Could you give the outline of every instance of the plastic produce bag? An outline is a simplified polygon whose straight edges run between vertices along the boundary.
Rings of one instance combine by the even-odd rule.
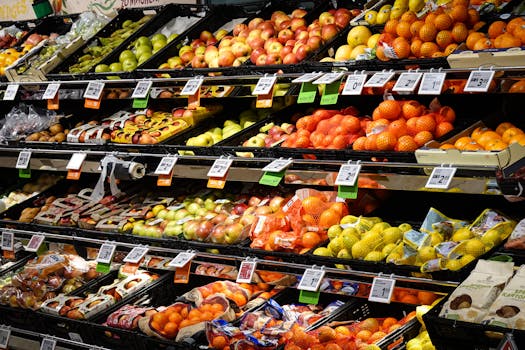
[[[30,105],[20,104],[12,108],[10,112],[6,115],[4,124],[0,130],[0,142],[5,142],[11,140],[16,140],[35,132],[46,129],[56,122],[57,116],[56,112],[40,109]]]

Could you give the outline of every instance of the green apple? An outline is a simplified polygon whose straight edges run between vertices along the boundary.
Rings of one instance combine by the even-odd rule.
[[[176,33],[172,33],[168,38],[167,41],[168,43],[175,39],[180,35]]]
[[[231,120],[226,120],[223,125],[225,127],[231,125],[236,125],[239,124],[235,121]]]
[[[152,53],[152,48],[149,46],[143,45],[141,45],[135,48],[135,57],[139,58],[142,54],[147,53]]]
[[[133,24],[134,22],[130,19],[126,20],[122,23],[122,28],[126,28]]]
[[[173,221],[176,220],[176,211],[174,210],[169,210],[167,214],[166,213],[166,217],[165,219],[169,221]]]
[[[243,125],[242,123],[242,127],[245,128],[246,128],[256,123],[255,121],[245,121]]]
[[[137,60],[133,57],[134,58],[129,58],[124,60],[122,63],[122,67],[124,71],[131,71],[137,68]]]
[[[261,137],[257,135],[250,138],[242,144],[244,145],[242,146],[249,147],[264,147],[265,145],[265,143],[264,138]]]
[[[161,49],[166,46],[167,42],[165,41],[155,41],[152,46],[153,50],[152,52],[156,52],[160,50]]]
[[[227,138],[238,132],[242,130],[242,128],[240,125],[236,124],[234,125],[229,125],[224,128],[223,129],[223,139]]]
[[[178,56],[182,56],[185,52],[189,52],[194,50],[188,45],[184,45],[186,46],[182,46],[179,50],[178,54],[180,55]]]
[[[167,38],[164,34],[160,33],[156,33],[158,34],[154,34],[151,38],[151,42],[154,43],[158,41],[163,41],[165,43],[167,42]]]
[[[194,146],[199,146],[208,147],[212,145],[213,145],[213,137],[210,135],[205,133],[200,135],[199,135],[194,138]]]
[[[183,63],[182,59],[178,56],[173,56],[168,59],[167,62],[170,68],[175,68],[179,67],[183,65]]]
[[[141,55],[140,55],[138,59],[138,63],[139,65],[143,63],[153,56],[153,55],[154,54],[145,52]]]
[[[109,65],[109,68],[111,72],[119,72],[123,71],[123,68],[122,63],[118,62],[114,62]]]
[[[105,64],[98,64],[95,68],[95,72],[99,73],[104,72],[109,72],[110,70],[109,66]]]
[[[134,47],[137,48],[141,46],[147,46],[151,48],[152,46],[152,44],[149,38],[144,36],[140,36],[136,41],[135,40]]]
[[[194,215],[198,212],[201,207],[199,204],[195,203],[192,203],[188,205],[187,209],[190,214]]]
[[[119,62],[123,63],[125,59],[134,58],[136,59],[135,54],[130,50],[125,50],[121,52],[119,56]]]
[[[177,220],[177,221],[182,219],[191,214],[189,212],[188,210],[184,208],[185,209],[180,209],[176,211],[175,216],[175,220]]]

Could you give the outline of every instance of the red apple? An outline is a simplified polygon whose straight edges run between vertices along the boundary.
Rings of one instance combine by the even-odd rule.
[[[227,218],[228,216],[225,214],[222,213],[218,214],[210,220],[215,225],[223,223]]]
[[[218,57],[218,55],[219,51],[217,47],[213,46],[208,46],[206,49],[204,56],[205,61],[209,64],[213,58]]]
[[[207,66],[207,64],[205,60],[205,56],[203,55],[197,55],[195,56],[194,56],[191,62],[192,67],[195,68],[206,68]]]
[[[296,32],[295,36],[295,40],[299,40],[303,39],[307,40],[309,37],[309,33],[306,31],[299,31],[301,32]]]
[[[297,41],[298,40],[292,39],[290,40],[288,40],[285,44],[285,46],[293,46],[291,47],[295,46],[295,45]]]
[[[190,45],[193,50],[201,46],[206,46],[205,42],[200,39],[196,39],[192,41]]]
[[[323,41],[326,42],[330,40],[335,37],[338,33],[339,32],[338,27],[334,24],[329,24],[322,27],[322,31],[321,36]]]
[[[197,239],[203,241],[208,238],[214,227],[213,223],[207,220],[203,220],[199,225],[195,233]]]
[[[239,203],[235,205],[232,210],[232,214],[239,215],[243,215],[243,214],[248,207],[248,205],[244,203]]]
[[[251,54],[252,50],[250,46],[248,44],[240,42],[236,42],[231,46],[232,50],[232,52],[235,56],[236,57],[248,56]]]
[[[258,57],[263,54],[266,54],[266,51],[261,47],[254,49],[251,54],[250,57],[251,62],[254,64],[256,63]]]
[[[284,45],[287,41],[293,39],[294,37],[294,33],[289,29],[284,29],[278,32],[278,39],[280,43]]]
[[[351,14],[348,12],[347,14],[346,12],[338,13],[336,11],[335,18],[335,24],[340,28],[344,28],[348,26],[352,18]]]
[[[225,36],[219,43],[218,48],[230,46],[232,45],[232,41],[233,37],[231,36]]]
[[[213,37],[209,39],[206,42],[206,46],[209,46],[217,44],[218,40],[215,38]]]
[[[321,47],[322,43],[322,38],[319,36],[310,36],[308,39],[307,43],[314,51],[319,49]]]
[[[334,24],[335,22],[335,17],[332,13],[328,12],[323,12],[319,17],[319,23],[323,26],[327,25],[328,24]]]
[[[204,42],[208,41],[209,40],[214,37],[212,33],[208,31],[202,31],[200,35],[200,40]]]
[[[264,28],[261,34],[261,38],[265,40],[269,40],[267,39],[274,37],[276,33],[274,29],[272,28]]]
[[[266,29],[275,29],[274,27],[274,23],[270,21],[265,21],[261,23],[255,28],[257,29],[261,29],[259,30],[264,31]]]
[[[307,23],[305,19],[303,18],[293,18],[291,21],[291,29],[295,32],[298,28],[303,27],[306,29]]]
[[[267,215],[272,213],[273,211],[271,207],[267,205],[263,205],[265,206],[260,206],[256,208],[255,213],[258,215]]]
[[[269,46],[273,44],[275,42],[279,43],[278,39],[276,38],[269,38],[269,39],[265,41],[264,46],[264,48],[267,52],[269,47]]]
[[[226,50],[222,52],[219,52],[219,62],[218,62],[220,67],[227,67],[232,66],[233,63],[236,57],[231,51],[227,50]]]
[[[246,227],[247,226],[251,226],[255,220],[256,216],[251,214],[244,214],[241,218],[239,222],[242,225]]]
[[[321,25],[319,21],[319,19],[315,19],[314,21],[309,24],[308,29],[310,29],[316,27],[321,27]]]
[[[262,54],[258,56],[255,62],[255,63],[257,66],[261,66],[266,64],[267,56],[267,54]]]
[[[333,15],[335,15],[336,11],[336,9],[331,9],[327,12]]]
[[[290,52],[291,53],[286,54],[286,55],[283,59],[283,64],[296,64],[300,62],[297,59],[296,55]]]
[[[248,35],[247,39],[257,37],[261,37],[262,30],[257,28],[257,29],[250,30],[250,31]]]
[[[250,31],[251,30],[247,29],[242,31],[241,31],[237,37],[234,38],[238,39],[242,39],[246,40],[246,38],[248,38]]]
[[[311,47],[307,45],[300,45],[295,53],[297,60],[301,61],[307,58],[310,54],[312,51]]]
[[[246,29],[248,29],[248,25],[247,25],[243,23],[240,23],[235,25],[233,31],[233,35],[236,36],[242,31]]]
[[[224,243],[225,241],[225,233],[226,225],[220,224],[215,226],[212,230],[211,234],[209,235],[211,242],[216,243]]]
[[[265,21],[264,20],[264,19],[263,19],[259,17],[253,19],[248,23],[248,27],[250,30],[255,29],[256,29],[259,24]]]
[[[249,37],[246,39],[246,43],[254,50],[258,48],[262,48],[264,46],[265,42],[265,40],[260,37]]]
[[[303,18],[307,13],[308,12],[304,9],[296,9],[292,11],[291,16],[293,18]]]
[[[284,46],[281,51],[280,54],[280,56],[283,60],[284,63],[284,58],[290,53],[292,53],[293,47],[294,46]]]
[[[238,242],[242,237],[242,233],[244,226],[238,222],[234,223],[227,226],[225,232],[225,243],[229,244],[233,244]]]
[[[283,63],[281,58],[279,54],[277,53],[269,53],[267,56],[265,64],[268,65],[282,64]]]
[[[283,45],[278,41],[274,38],[272,38],[268,40],[269,44],[264,46],[267,52],[268,53],[276,54],[278,55],[282,49],[283,47]],[[270,42],[271,39],[275,39],[271,41]]]
[[[183,115],[185,111],[185,109],[183,108],[177,108],[172,110],[172,116],[175,118],[181,118]]]
[[[355,9],[350,10],[352,17],[355,17],[361,14],[362,11],[359,9],[355,8]]]
[[[285,20],[287,21],[281,21],[283,22],[279,23],[278,28],[279,30],[286,29],[290,28],[291,26],[291,21],[289,20]]]
[[[278,28],[282,26],[284,22],[290,22],[291,20],[292,19],[288,16],[286,15],[284,16],[279,16],[274,22],[275,24]]]
[[[257,206],[261,201],[261,198],[260,198],[256,196],[251,196],[248,201],[248,206],[253,207]]]
[[[185,63],[185,64],[191,62],[194,57],[195,56],[193,51],[187,51],[180,55],[181,60]]]
[[[274,11],[271,16],[271,20],[274,21],[278,18],[282,16],[286,16],[287,18],[287,14],[284,12],[280,10],[276,11]]]
[[[309,29],[309,36],[321,36],[322,32],[322,27],[320,26],[318,26],[311,29]]]

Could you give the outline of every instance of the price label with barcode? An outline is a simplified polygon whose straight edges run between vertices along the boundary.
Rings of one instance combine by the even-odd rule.
[[[83,163],[87,155],[86,153],[74,153],[70,159],[66,167],[67,170],[73,170],[77,171],[81,169]]]
[[[284,170],[289,167],[292,163],[293,161],[290,159],[277,159],[266,165],[262,170],[262,171],[269,172],[280,172]]]
[[[126,256],[123,260],[124,262],[136,264],[137,263],[146,255],[149,249],[146,247],[134,247]]]
[[[13,251],[14,251],[14,234],[11,232],[4,232],[2,233],[1,248],[2,250]]]
[[[147,97],[149,93],[152,86],[152,81],[146,80],[142,81],[139,81],[135,87],[132,94],[131,98],[136,99],[143,99]]]
[[[349,75],[345,83],[344,90],[343,88],[342,95],[360,95],[363,89],[366,79],[367,75],[365,74],[357,74],[353,75]]]
[[[55,350],[56,346],[56,340],[45,338],[42,341],[40,348],[40,350]]]
[[[188,263],[194,258],[196,254],[191,252],[181,252],[167,265],[171,267],[181,268],[185,266]]]
[[[403,92],[413,92],[416,88],[417,85],[421,79],[423,74],[421,73],[417,73],[408,72],[400,74],[392,90],[394,91]]]
[[[432,172],[426,183],[425,188],[445,189],[447,190],[456,171],[456,168],[450,167],[435,167]]]
[[[100,248],[97,256],[96,261],[105,264],[111,264],[116,248],[116,246],[112,244],[107,243],[103,243]]]
[[[335,185],[342,186],[354,186],[357,180],[359,173],[361,169],[361,165],[357,164],[345,164],[341,166],[335,181]]]
[[[256,262],[252,261],[243,261],[240,266],[236,281],[238,283],[250,283],[252,282],[252,278],[256,268]]]
[[[154,174],[159,175],[169,175],[173,169],[176,163],[178,158],[174,156],[165,156],[167,157],[163,157],[161,161],[158,165],[154,173]]]
[[[442,88],[446,77],[446,73],[425,73],[422,78],[420,86],[417,94],[426,95],[437,95],[441,94]]]
[[[26,251],[33,252],[37,252],[44,241],[45,240],[45,236],[41,235],[33,235],[25,248]]]
[[[269,77],[263,77],[259,79],[252,93],[252,95],[266,95],[270,93],[276,81],[277,77],[276,76],[273,76]]]
[[[54,99],[58,92],[60,87],[60,83],[50,83],[52,84],[48,84],[42,98],[43,100]]]
[[[391,72],[377,72],[366,82],[364,86],[367,87],[383,87],[386,83],[392,79],[395,73]]]
[[[323,75],[323,73],[319,72],[315,72],[313,73],[307,73],[293,80],[292,79],[292,83],[300,83],[311,82],[316,79]]]
[[[299,284],[297,288],[300,290],[304,290],[314,292],[318,291],[325,274],[325,271],[321,269],[316,269],[310,268],[305,270],[304,274],[302,276]]]
[[[209,171],[208,170],[207,176],[210,177],[217,177],[221,178],[225,177],[233,161],[234,160],[228,159],[216,159]]]
[[[27,169],[29,166],[30,161],[31,157],[31,152],[29,151],[21,151],[19,154],[16,165],[16,169]]]
[[[489,88],[495,74],[495,71],[472,71],[468,79],[464,89],[465,92],[487,92]]]
[[[394,289],[396,280],[387,278],[376,277],[373,281],[368,300],[373,302],[390,303]]]
[[[105,85],[103,82],[90,81],[88,84],[83,96],[83,98],[97,100],[99,100]]]
[[[11,84],[7,86],[5,91],[4,94],[3,100],[14,100],[18,91],[19,87],[19,85],[17,84]]]
[[[181,92],[181,95],[187,96],[196,94],[200,88],[203,82],[203,79],[198,78],[194,78],[187,81],[183,88]]]
[[[330,73],[327,73],[322,76],[314,81],[313,80],[313,84],[331,84],[341,79],[344,73],[342,72],[334,72]]]
[[[9,329],[4,328],[0,328],[0,348],[3,349],[7,349],[11,332],[11,330]]]

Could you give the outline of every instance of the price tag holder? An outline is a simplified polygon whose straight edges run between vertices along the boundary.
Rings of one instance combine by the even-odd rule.
[[[330,72],[332,73],[327,73],[322,76],[319,78],[313,81],[313,84],[319,85],[320,84],[326,84],[328,85],[334,83],[342,78],[344,73],[342,72]]]
[[[236,281],[238,283],[251,283],[252,281],[253,275],[255,271],[257,265],[256,261],[243,261],[240,266]]]
[[[452,167],[435,167],[432,172],[425,186],[426,188],[439,189],[448,189],[454,175],[457,169]]]
[[[0,349],[7,349],[8,347],[9,339],[11,334],[11,330],[6,328],[0,328]]]
[[[324,74],[321,72],[314,72],[312,73],[307,73],[293,80],[292,79],[292,83],[304,83],[311,82],[317,79]]]
[[[83,96],[84,99],[88,100],[100,100],[105,84],[105,83],[102,82],[90,81],[88,84]]]
[[[302,276],[299,284],[297,288],[301,290],[312,292],[316,292],[318,291],[325,274],[325,271],[322,269],[313,268],[309,268],[305,270]]]
[[[386,303],[390,304],[395,285],[395,279],[376,277],[373,281],[368,300],[374,302]]]
[[[45,239],[45,236],[41,235],[33,235],[25,248],[26,251],[31,252],[36,252],[39,250],[43,243]]]
[[[216,159],[207,174],[208,177],[216,177],[220,178],[225,177],[229,169],[233,162],[233,160],[225,158],[218,158],[220,159]]]
[[[422,73],[412,72],[401,73],[398,78],[392,90],[398,92],[414,92],[423,75]]]
[[[68,171],[67,176],[66,178],[70,180],[77,180],[80,178],[82,165],[87,155],[86,153],[74,153],[70,159],[66,167]]]
[[[301,88],[297,99],[297,103],[300,104],[309,103],[313,103],[317,94],[317,86],[313,84],[310,82],[305,82],[301,84]]]
[[[252,95],[266,95],[270,94],[277,79],[277,77],[275,76],[266,76],[259,79],[252,93]]]
[[[421,83],[419,87],[418,94],[423,95],[437,95],[441,94],[441,91],[446,77],[446,73],[435,73],[429,72],[431,73],[425,73],[422,78]]]
[[[6,88],[5,92],[4,93],[3,100],[8,101],[13,101],[15,98],[17,94],[19,87],[19,85],[17,84],[9,84]]]
[[[149,80],[142,80],[144,81],[139,81],[135,87],[132,93],[131,98],[136,99],[146,99],[149,95],[149,93],[153,83]]]
[[[346,80],[345,85],[342,92],[342,95],[361,95],[366,79],[367,75],[365,74],[356,74],[352,75],[349,75]]]
[[[14,251],[14,233],[10,232],[2,232],[1,249],[5,251]]]
[[[171,174],[174,167],[177,162],[178,158],[179,157],[173,156],[167,156],[162,158],[156,169],[154,173],[156,175],[167,175]]]
[[[57,95],[60,88],[60,83],[52,83],[48,84],[42,98],[44,100],[50,100],[54,99],[56,95]]]
[[[342,186],[354,186],[357,182],[358,177],[361,169],[361,164],[345,164],[341,166],[335,181],[335,185]]]
[[[380,88],[385,86],[386,83],[392,79],[395,73],[391,72],[377,72],[366,82],[364,86],[367,87],[376,87]]]
[[[332,105],[337,103],[338,97],[339,95],[340,81],[336,81],[336,82],[329,84],[325,85],[324,93],[322,94],[320,102],[320,105]]]
[[[55,350],[56,346],[56,340],[45,338],[42,341],[40,348],[40,350]]]
[[[494,77],[496,71],[489,70],[491,71],[484,71],[480,70],[478,71],[472,71],[468,79],[464,89],[465,92],[487,92]]]
[[[196,254],[192,252],[181,252],[167,265],[171,267],[181,268],[185,266],[187,264],[192,261]]]
[[[293,160],[291,159],[277,159],[266,165],[263,169],[262,167],[262,171],[267,172],[275,172],[277,173],[287,169],[291,164],[292,166]]]
[[[125,263],[138,264],[142,258],[146,255],[149,249],[148,247],[142,247],[144,246],[140,247],[134,247],[126,256],[123,260]]]
[[[116,246],[113,244],[107,243],[103,243],[105,244],[102,244],[99,250],[96,260],[99,263],[110,264],[112,261],[116,250]]]
[[[19,154],[16,165],[15,167],[18,169],[26,169],[29,167],[31,156],[31,151],[21,151]]]
[[[203,79],[199,78],[194,78],[189,80],[188,80],[184,86],[180,94],[180,95],[185,96],[195,95],[200,89],[203,83]]]

